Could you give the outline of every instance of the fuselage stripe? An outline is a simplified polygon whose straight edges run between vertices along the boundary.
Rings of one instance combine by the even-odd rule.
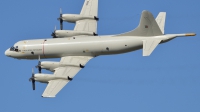
[[[45,59],[46,57],[44,51],[44,47],[45,41],[44,39],[43,46],[43,53]]]

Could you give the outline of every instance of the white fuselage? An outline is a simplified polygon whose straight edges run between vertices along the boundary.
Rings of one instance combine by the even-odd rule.
[[[38,54],[42,58],[60,58],[66,56],[93,56],[93,57],[101,55],[107,55],[124,53],[136,50],[141,49],[143,44],[143,40],[150,37],[144,37],[124,36],[126,37],[118,36],[120,37],[114,36],[80,36],[78,37],[59,38],[53,39],[54,38],[48,39],[28,40],[20,41],[15,44],[14,47],[18,47],[18,52],[8,50],[4,53],[8,56],[13,57],[19,59],[38,59]]]

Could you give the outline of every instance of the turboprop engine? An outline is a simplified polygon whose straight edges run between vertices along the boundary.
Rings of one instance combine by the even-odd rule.
[[[96,21],[100,20],[95,16],[86,16],[75,14],[63,14],[60,16],[61,17],[57,19],[61,20],[62,18],[62,20],[67,22],[74,23],[77,21],[87,19],[98,20]]]
[[[54,72],[55,69],[61,66],[59,62],[45,61],[40,63],[42,64],[40,65],[42,69],[44,69]]]
[[[96,16],[88,16],[76,14],[62,14],[62,9],[60,9],[60,17],[58,19],[60,22],[60,30],[63,30],[63,21],[65,21],[71,23],[76,23],[78,21],[86,19],[94,20],[98,21],[100,19]]]
[[[97,36],[97,34],[93,32],[78,31],[67,30],[55,30],[52,34],[53,38],[57,38],[70,37],[81,35]]]
[[[77,64],[65,64],[58,62],[48,61],[44,61],[40,63],[42,64],[38,65],[42,68],[40,69],[44,69],[54,72],[56,68],[70,66],[84,68],[84,66],[80,64],[75,65]]]

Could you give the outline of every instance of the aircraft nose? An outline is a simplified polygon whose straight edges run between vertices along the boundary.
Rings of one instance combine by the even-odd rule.
[[[9,50],[8,48],[5,52],[6,57],[7,56],[10,56]]]

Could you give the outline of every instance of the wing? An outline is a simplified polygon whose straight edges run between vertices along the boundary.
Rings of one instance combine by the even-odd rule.
[[[81,11],[80,15],[89,16],[99,17],[98,16],[98,0],[85,0],[83,7]],[[88,19],[84,20],[77,21],[74,29],[76,31],[80,31],[95,32],[93,33],[97,34],[97,21],[95,20],[86,20]]]
[[[70,81],[65,79],[68,78],[68,77],[72,79],[86,64],[89,60],[93,58],[94,57],[80,56],[67,56],[69,57],[65,57],[61,58],[60,64],[64,65],[68,65],[70,66],[66,66],[57,68],[56,69],[54,73],[54,76],[58,78],[57,79],[49,81],[49,82],[42,96],[43,97],[55,97],[58,92]],[[61,77],[66,78],[64,79],[60,79]]]

